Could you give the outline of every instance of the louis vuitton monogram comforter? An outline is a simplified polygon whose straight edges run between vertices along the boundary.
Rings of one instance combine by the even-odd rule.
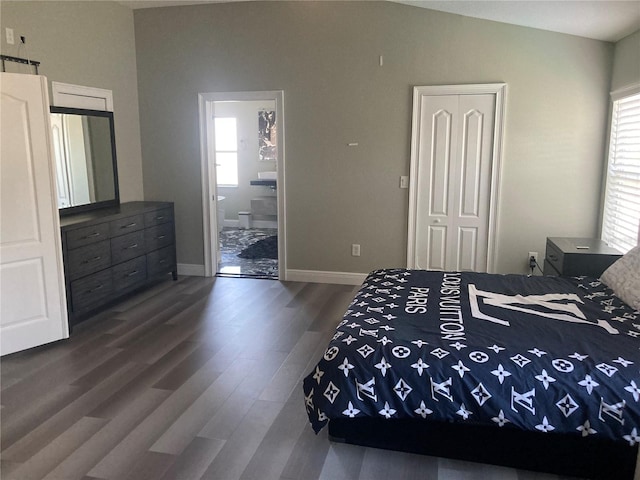
[[[357,417],[408,418],[493,425],[499,428],[517,428],[553,434],[559,432],[582,436],[596,435],[626,442],[632,446],[640,440],[640,314],[622,302],[599,280],[588,278],[535,277],[394,269],[373,271],[367,278],[351,304],[319,363],[304,381],[305,406],[313,429],[317,432],[333,418]]]

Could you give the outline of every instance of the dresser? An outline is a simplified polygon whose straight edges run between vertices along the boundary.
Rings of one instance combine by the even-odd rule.
[[[606,245],[602,240],[590,238],[548,237],[546,244],[544,271],[544,275],[587,276],[597,278],[613,263],[622,256],[621,252]]]
[[[171,274],[173,281],[177,279],[174,215],[173,202],[125,202],[118,206],[62,217],[60,221],[61,225],[63,255],[69,322],[72,326],[87,318],[91,313],[140,288]]]

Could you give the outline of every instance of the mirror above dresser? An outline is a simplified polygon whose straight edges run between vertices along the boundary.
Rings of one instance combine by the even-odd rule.
[[[113,112],[63,107],[51,107],[51,122],[53,143],[56,165],[56,175],[58,195],[58,206],[61,216],[90,210],[118,205],[119,198],[116,149]]]

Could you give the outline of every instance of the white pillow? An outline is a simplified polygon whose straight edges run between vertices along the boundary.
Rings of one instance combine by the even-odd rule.
[[[612,289],[617,296],[634,309],[640,310],[640,245],[631,250],[615,262],[602,274],[601,279],[606,285]]]

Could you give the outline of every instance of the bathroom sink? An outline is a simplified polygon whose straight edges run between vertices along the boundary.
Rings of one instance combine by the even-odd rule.
[[[258,179],[263,180],[277,180],[277,172],[275,171],[265,171],[263,172],[258,172]]]

